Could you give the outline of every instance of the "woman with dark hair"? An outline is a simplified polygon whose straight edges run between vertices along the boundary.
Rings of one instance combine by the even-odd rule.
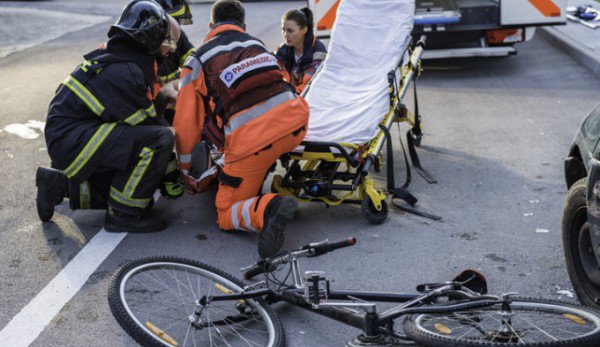
[[[279,46],[276,56],[281,66],[287,73],[286,79],[295,87],[297,92],[300,94],[317,70],[321,62],[325,59],[326,53],[326,49],[324,44],[314,36],[313,29],[314,25],[312,11],[306,7],[299,10],[296,9],[286,12],[282,18],[282,26],[284,42]]]

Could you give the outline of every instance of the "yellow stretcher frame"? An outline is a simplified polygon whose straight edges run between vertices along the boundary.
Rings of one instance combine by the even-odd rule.
[[[372,166],[377,173],[382,168],[382,149],[386,139],[386,133],[382,128],[374,138],[364,145],[358,145],[349,143],[303,142],[305,149],[302,153],[290,153],[287,157],[282,159],[287,169],[285,175],[275,175],[272,182],[271,192],[292,196],[300,202],[320,201],[325,203],[329,206],[336,206],[342,203],[360,203],[363,216],[370,222],[374,224],[380,224],[386,219],[388,212],[386,199],[388,195],[385,190],[377,189],[373,180],[367,177],[367,173]],[[398,66],[400,80],[397,84],[394,78],[390,78],[390,106],[389,111],[379,125],[389,130],[393,122],[406,122],[411,126],[411,131],[421,135],[420,118],[407,111],[402,101],[411,83],[420,73],[421,56],[423,52],[426,38],[422,36],[412,49],[409,49],[410,56],[407,62]],[[329,172],[330,176],[328,180],[313,179],[318,170],[323,167],[334,167],[334,172]],[[348,192],[340,196],[333,196],[332,191],[344,190]],[[352,185],[334,183],[340,181],[352,181]],[[346,167],[346,171],[336,171],[342,164]],[[390,71],[389,76],[396,76],[396,71]],[[317,191],[322,187],[326,192]]]

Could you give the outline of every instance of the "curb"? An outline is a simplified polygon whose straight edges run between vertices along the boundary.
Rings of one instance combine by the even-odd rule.
[[[552,27],[540,27],[539,30],[542,37],[543,37],[555,46],[588,69],[592,71],[595,75],[600,76],[600,56],[594,55],[592,51],[584,47],[573,42],[573,40],[567,35]]]

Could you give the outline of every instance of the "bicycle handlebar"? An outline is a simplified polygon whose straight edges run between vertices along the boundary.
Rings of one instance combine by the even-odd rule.
[[[294,257],[302,255],[309,257],[319,256],[335,250],[341,248],[352,246],[356,244],[356,238],[351,237],[345,240],[334,242],[330,242],[326,240],[320,242],[308,244],[295,251],[293,251],[288,254],[281,254],[258,261],[256,264],[246,269],[242,269],[244,277],[247,281],[262,273],[273,271],[276,265],[289,262]]]
[[[333,243],[326,240],[317,243],[307,244],[300,249],[305,250],[313,250],[315,253],[308,256],[316,256],[324,254],[335,250],[340,248],[352,246],[356,244],[356,238],[352,237],[345,240],[334,242]]]

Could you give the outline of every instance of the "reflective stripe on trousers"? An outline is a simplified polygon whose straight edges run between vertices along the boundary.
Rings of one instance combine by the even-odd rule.
[[[80,209],[89,209],[91,208],[90,197],[90,185],[88,181],[84,181],[84,182],[80,184],[80,193],[79,191],[80,197]]]
[[[136,188],[150,164],[154,156],[154,151],[146,147],[144,147],[139,155],[140,159],[137,164],[124,187],[122,192],[115,187],[111,187],[110,196],[111,198],[120,203],[131,207],[144,208],[148,206],[150,202],[150,199],[137,199],[133,198]]]
[[[68,178],[74,177],[85,165],[91,158],[95,153],[106,138],[118,123],[106,123],[101,125],[95,133],[75,159],[63,172]]]
[[[254,202],[259,198],[255,197],[242,201],[240,201],[234,204],[231,209],[231,219],[235,230],[245,230],[249,231],[258,232],[251,224],[250,211]],[[244,224],[243,227],[240,223],[240,220],[238,214],[240,206],[241,204],[241,210],[242,220]]]
[[[268,112],[274,108],[285,102],[296,98],[295,94],[289,91],[287,91],[276,95],[257,105],[245,111],[240,112],[231,119],[224,128],[225,135],[228,135],[237,129],[256,118]]]

